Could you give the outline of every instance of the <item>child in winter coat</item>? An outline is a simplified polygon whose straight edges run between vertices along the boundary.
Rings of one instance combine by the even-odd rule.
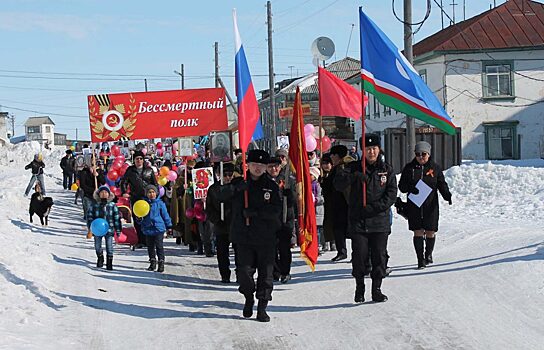
[[[165,231],[171,231],[172,223],[165,204],[163,201],[158,198],[158,190],[156,186],[152,185],[148,185],[145,189],[146,199],[150,206],[150,212],[142,219],[141,226],[142,232],[145,236],[147,245],[150,265],[147,270],[150,271],[154,271],[156,267],[158,272],[163,272],[165,260],[163,242]],[[157,255],[158,257],[158,268],[157,265]]]
[[[115,196],[114,195],[107,186],[103,185],[98,188],[94,195],[95,202],[89,207],[86,217],[87,217],[87,225],[90,231],[91,223],[98,218],[103,218],[108,222],[109,226],[107,234],[104,236],[105,240],[107,257],[106,266],[107,270],[112,270],[113,254],[113,238],[114,232],[120,233],[122,230],[122,226],[118,209],[116,205],[112,202]],[[94,235],[95,250],[97,255],[97,267],[102,268],[104,261],[102,246],[102,237]]]

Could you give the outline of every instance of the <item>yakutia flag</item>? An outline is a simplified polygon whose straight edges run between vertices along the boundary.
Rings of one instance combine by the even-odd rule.
[[[455,126],[436,97],[404,56],[385,34],[379,29],[373,21],[363,13],[362,8],[359,8],[360,16],[360,26],[361,72],[365,90],[377,97],[379,102],[409,116],[421,120],[437,127],[449,134],[455,135]]]
[[[259,119],[260,114],[245,53],[242,44],[237,24],[236,10],[233,8],[233,14],[235,41],[235,77],[238,108],[239,146],[245,153],[252,138],[258,139],[259,129],[262,136],[262,128]],[[256,130],[258,123],[260,128]]]

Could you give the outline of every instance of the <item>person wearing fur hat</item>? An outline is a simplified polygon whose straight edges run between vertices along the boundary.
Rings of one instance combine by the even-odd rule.
[[[141,229],[146,238],[149,259],[150,265],[147,270],[150,271],[154,271],[156,267],[158,272],[163,272],[165,259],[163,242],[164,234],[172,229],[172,222],[164,202],[158,198],[159,191],[155,185],[147,185],[145,189],[146,195],[145,200],[149,203],[150,207],[149,213],[141,219]],[[158,259],[158,266],[157,263],[157,257]]]
[[[46,193],[45,189],[44,176],[43,177],[45,165],[43,159],[42,153],[34,154],[34,158],[32,162],[25,166],[25,170],[31,169],[32,176],[29,182],[25,191],[25,197],[27,197],[37,180],[40,184],[41,189],[44,197]]]
[[[280,216],[282,224],[277,234],[277,253],[275,258],[274,273],[274,280],[279,281],[284,284],[291,280],[290,269],[291,271],[292,257],[291,246],[295,230],[295,214],[296,196],[295,192],[296,188],[296,179],[287,172],[281,172],[282,159],[278,157],[271,157],[267,167],[267,172],[271,179],[277,183],[280,189],[280,195],[282,202],[282,212]],[[284,178],[287,174],[288,178]]]
[[[245,296],[245,302],[242,315],[247,318],[252,317],[255,297],[259,300],[257,310],[257,320],[261,322],[269,322],[270,318],[266,312],[268,302],[272,300],[273,282],[273,273],[276,249],[276,233],[281,227],[280,215],[282,207],[279,186],[265,173],[271,156],[264,150],[250,150],[247,157],[248,170],[247,179],[239,178],[234,179],[231,184],[223,187],[218,199],[222,202],[232,198],[232,205],[231,240],[237,247],[237,260],[236,273],[239,284],[239,292]],[[254,278],[255,271],[258,275],[256,284]]]
[[[229,185],[233,178],[235,167],[233,163],[224,163],[223,168],[223,182],[219,181],[215,181],[208,190],[206,200],[206,207],[205,209],[208,220],[213,224],[213,231],[216,241],[217,259],[218,267],[222,283],[230,283],[231,272],[230,267],[230,260],[229,247],[231,242],[229,238],[230,230],[230,226],[232,218],[232,199],[222,202],[217,199],[222,187]]]
[[[338,191],[347,192],[349,205],[348,210],[348,233],[352,242],[352,274],[356,282],[354,302],[359,303],[364,302],[365,287],[364,278],[367,269],[366,264],[370,253],[372,269],[370,274],[372,281],[371,297],[374,302],[384,302],[389,298],[381,292],[382,279],[386,276],[387,248],[388,237],[391,231],[390,208],[395,203],[397,196],[397,184],[394,169],[380,157],[381,140],[378,134],[365,134],[365,146],[361,145],[366,159],[366,168],[364,174],[361,162],[356,161],[342,166],[334,179],[334,186]]]
[[[115,196],[106,185],[101,185],[96,192],[95,190],[94,197],[96,202],[91,205],[87,213],[87,226],[89,230],[93,221],[98,218],[102,218],[106,220],[109,226],[107,234],[104,237],[94,236],[95,249],[97,257],[97,267],[99,268],[103,267],[104,259],[102,245],[102,238],[105,238],[106,252],[107,256],[106,265],[107,270],[113,270],[113,236],[116,231],[118,235],[122,230],[122,226],[118,209],[113,200]]]
[[[343,145],[334,145],[329,152],[333,167],[328,176],[324,177],[321,183],[322,193],[325,199],[324,218],[325,223],[331,225],[334,235],[334,239],[337,255],[330,260],[335,262],[347,259],[347,253],[346,244],[348,221],[348,205],[346,200],[346,196],[343,192],[336,189],[333,184],[334,179],[340,168],[346,162],[354,161],[352,158],[347,156],[348,152],[347,147]]]
[[[420,180],[432,189],[431,192],[420,207],[414,204],[409,198],[405,207],[408,220],[409,229],[414,232],[413,242],[416,253],[418,264],[418,269],[424,268],[429,264],[433,264],[433,259],[432,255],[435,244],[435,235],[438,230],[439,210],[438,192],[451,205],[451,201],[452,197],[440,166],[432,160],[431,153],[431,145],[424,141],[416,142],[415,149],[415,158],[409,163],[403,169],[399,183],[399,190],[404,193],[409,193],[418,194],[419,190],[416,186]]]
[[[130,198],[131,206],[132,207],[136,201],[144,198],[146,194],[145,191],[146,186],[151,184],[157,186],[157,181],[153,169],[149,166],[144,166],[144,155],[142,151],[136,150],[133,154],[134,165],[128,167],[122,180],[120,186],[124,197]],[[135,225],[134,225],[138,235],[138,243],[136,247],[140,248],[146,245],[146,239],[142,232],[139,222],[134,214],[133,216]]]

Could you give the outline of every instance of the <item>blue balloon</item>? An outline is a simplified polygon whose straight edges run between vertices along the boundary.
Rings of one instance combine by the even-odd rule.
[[[117,182],[110,180],[106,175],[106,181],[107,185],[112,186],[114,186],[116,183]]]
[[[93,220],[90,227],[91,231],[95,236],[102,237],[106,235],[109,229],[109,225],[107,221],[102,218],[98,218]]]

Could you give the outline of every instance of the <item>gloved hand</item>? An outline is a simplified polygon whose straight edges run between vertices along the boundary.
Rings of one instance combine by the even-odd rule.
[[[452,197],[451,193],[449,193],[444,197],[444,201],[445,200],[450,204],[448,205],[452,205]]]
[[[243,209],[243,215],[245,218],[249,218],[256,217],[258,214],[257,210],[248,208],[244,208],[246,209]]]
[[[413,186],[410,190],[409,192],[415,195],[419,194],[419,189],[417,187]]]
[[[361,174],[362,182],[368,183],[369,179],[368,175],[366,174]]]
[[[451,197],[448,201],[449,205],[452,205],[452,202]]]

